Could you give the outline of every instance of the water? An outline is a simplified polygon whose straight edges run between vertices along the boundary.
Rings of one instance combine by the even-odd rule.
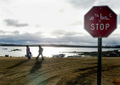
[[[97,51],[97,48],[79,48],[73,47],[75,48],[71,47],[43,47],[43,55],[47,57],[52,57],[52,55],[57,54],[61,54],[62,53],[66,54],[65,57],[73,55],[78,55],[75,53],[68,53],[71,52],[75,52],[73,51],[80,52],[88,52]],[[9,47],[5,46],[0,46],[0,56],[4,56],[7,55],[17,57],[24,57],[26,54],[26,47],[14,47],[16,46],[12,47],[8,46]],[[33,57],[36,57],[38,54],[38,49],[40,48],[36,47],[30,47],[30,51],[32,52]],[[102,51],[115,50],[119,50],[116,48],[103,48]],[[21,49],[21,51],[10,51],[14,49]]]

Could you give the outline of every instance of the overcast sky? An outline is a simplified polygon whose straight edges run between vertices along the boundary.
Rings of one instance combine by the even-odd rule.
[[[0,0],[0,43],[15,44],[59,44],[78,45],[97,45],[97,38],[93,38],[84,28],[84,15],[94,6],[104,5],[108,5],[118,16],[117,15],[118,20],[117,29],[107,38],[103,38],[103,45],[120,45],[120,16],[119,18],[120,12],[120,1],[118,0]]]

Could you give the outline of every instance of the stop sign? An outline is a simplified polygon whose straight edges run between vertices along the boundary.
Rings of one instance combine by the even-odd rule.
[[[89,10],[84,17],[84,28],[94,37],[107,37],[116,29],[117,25],[117,15],[107,6],[93,6],[91,10],[90,8],[90,12]]]

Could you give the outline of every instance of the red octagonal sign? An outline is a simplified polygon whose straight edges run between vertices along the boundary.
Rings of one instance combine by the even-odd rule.
[[[84,22],[85,20],[84,26],[87,31],[94,37],[107,37],[116,29],[117,25],[117,15],[107,6],[93,6],[93,7],[84,17]]]

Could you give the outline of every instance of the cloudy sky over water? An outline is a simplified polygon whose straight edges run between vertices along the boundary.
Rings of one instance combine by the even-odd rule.
[[[0,43],[15,44],[59,44],[78,45],[97,45],[97,38],[93,38],[84,28],[84,15],[94,6],[104,5],[108,5],[118,16],[117,17],[118,21],[117,28],[108,38],[103,38],[103,45],[120,45],[120,16],[119,18],[120,12],[120,1],[118,0],[0,0]]]

